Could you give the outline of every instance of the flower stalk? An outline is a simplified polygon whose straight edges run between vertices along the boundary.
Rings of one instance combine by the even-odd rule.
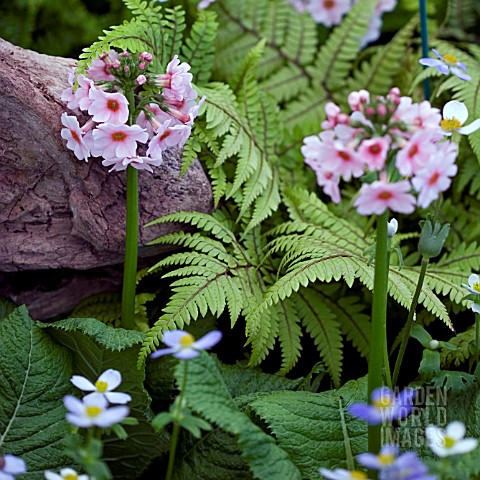
[[[427,16],[426,0],[419,0],[420,27],[421,32],[422,52],[422,57],[428,57],[429,51],[428,35]],[[430,100],[431,93],[430,88],[430,79],[426,77],[423,81],[423,85],[424,93],[425,100]]]
[[[377,232],[373,298],[368,375],[368,398],[371,397],[372,392],[383,385],[383,376],[385,369],[386,333],[387,293],[388,279],[388,232],[387,228],[388,218],[388,210],[377,217]],[[368,430],[368,444],[369,452],[376,453],[380,450],[380,441],[381,425],[369,425]]]

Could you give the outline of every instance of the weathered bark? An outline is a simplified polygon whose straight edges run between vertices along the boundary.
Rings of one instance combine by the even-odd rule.
[[[125,230],[125,172],[108,172],[99,159],[92,159],[87,163],[76,159],[60,136],[61,125],[60,116],[66,109],[60,99],[61,92],[67,87],[68,67],[76,65],[74,60],[48,56],[14,46],[0,39],[0,271],[7,272],[48,269],[76,269],[83,270],[118,264],[123,261]],[[211,211],[212,197],[210,185],[199,163],[195,163],[183,178],[179,177],[180,151],[171,151],[153,174],[142,171],[139,175],[140,201],[140,246],[157,236],[179,229],[174,224],[143,228],[143,224],[168,213],[182,210]],[[147,255],[153,253],[146,247],[140,247],[140,255]]]

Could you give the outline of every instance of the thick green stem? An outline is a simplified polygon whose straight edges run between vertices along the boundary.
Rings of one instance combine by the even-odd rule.
[[[480,356],[480,316],[477,312],[475,315],[475,340],[476,350],[474,360],[475,366],[478,366],[478,364]]]
[[[183,404],[183,400],[187,379],[188,365],[188,361],[183,361],[184,369],[182,383],[180,387],[180,392],[179,396],[176,401],[175,410],[174,414],[175,418],[171,440],[171,445],[169,453],[169,458],[166,477],[166,480],[171,480],[173,475],[175,460],[176,449],[177,447],[180,430],[180,424],[179,420],[182,413]]]
[[[429,261],[428,257],[423,256],[422,259],[421,269],[412,301],[403,334],[401,343],[394,368],[393,379],[393,385],[397,384],[399,373],[410,334],[413,323],[414,316],[420,294],[422,289],[427,268]]]
[[[124,266],[124,271],[122,297],[122,314],[121,327],[127,329],[134,329],[136,279],[137,267],[138,245],[138,219],[139,215],[138,210],[138,171],[129,165],[127,168],[127,195],[126,218],[126,244]]]
[[[383,385],[384,362],[386,347],[386,323],[387,301],[388,271],[388,240],[387,233],[388,211],[377,217],[377,227],[376,250],[372,313],[368,377],[368,402],[373,391]],[[381,425],[372,425],[368,427],[368,444],[369,452],[376,453],[380,450],[381,432]]]
[[[126,185],[126,239],[123,282],[122,297],[122,308],[121,327],[127,329],[133,329],[135,325],[135,298],[138,249],[138,222],[139,216],[138,193],[138,171],[129,164],[126,174],[127,178]],[[133,125],[133,115],[135,108],[135,102],[133,90],[125,93],[129,104],[129,124]]]
[[[419,0],[419,5],[420,23],[421,31],[422,51],[422,55],[424,58],[428,58],[429,54],[428,34],[427,17],[426,0]],[[423,80],[423,84],[424,94],[425,100],[430,100],[430,81],[428,77]]]

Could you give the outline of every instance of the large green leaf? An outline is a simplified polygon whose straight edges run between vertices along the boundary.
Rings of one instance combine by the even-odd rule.
[[[13,454],[23,458],[27,466],[27,473],[18,478],[35,480],[44,478],[44,469],[57,470],[73,463],[64,453],[64,439],[70,428],[65,420],[64,395],[72,393],[73,387],[70,382],[71,372],[71,362],[68,353],[52,341],[29,316],[25,306],[20,306],[0,322],[0,452]]]
[[[45,326],[55,339],[70,350],[72,356],[75,374],[83,375],[92,381],[96,380],[101,373],[110,368],[118,370],[122,373],[122,382],[118,390],[132,395],[132,400],[129,404],[130,414],[138,420],[138,425],[125,427],[128,434],[128,440],[120,440],[114,436],[105,438],[103,459],[108,463],[115,479],[130,479],[138,477],[154,458],[166,450],[167,446],[165,439],[153,431],[150,421],[152,417],[150,409],[150,399],[143,386],[145,372],[136,368],[136,360],[145,334],[136,331],[112,328],[95,319],[89,318],[77,318],[59,321]]]
[[[338,390],[323,392],[318,394],[304,391],[282,391],[266,394],[250,403],[249,408],[265,421],[276,438],[280,447],[287,452],[304,477],[317,479],[319,468],[346,468],[346,440],[350,443],[353,455],[367,451],[367,430],[365,422],[355,419],[346,412],[346,407],[353,402],[365,400],[367,387],[366,377],[357,381],[350,381]],[[342,426],[343,421],[348,437],[344,433]]]
[[[283,479],[296,480],[301,478],[300,473],[285,451],[276,444],[274,439],[263,431],[249,419],[247,415],[239,410],[231,396],[214,359],[203,353],[198,357],[188,363],[188,378],[185,390],[185,397],[188,405],[195,411],[199,413],[209,421],[219,426],[222,430],[236,436],[245,461],[247,462],[254,477],[264,480],[272,480]],[[178,384],[183,380],[183,366],[180,362],[175,374]]]

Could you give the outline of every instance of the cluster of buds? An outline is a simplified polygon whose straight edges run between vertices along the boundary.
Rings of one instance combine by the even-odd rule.
[[[352,92],[347,99],[352,113],[346,114],[336,105],[330,102],[326,106],[327,119],[322,124],[323,131],[317,136],[306,137],[301,150],[307,164],[315,171],[318,183],[336,204],[341,201],[339,181],[363,177],[364,182],[354,204],[361,215],[381,214],[388,209],[401,213],[412,213],[416,205],[424,209],[451,185],[451,178],[458,172],[455,163],[459,147],[446,139],[453,132],[447,131],[439,109],[432,108],[428,100],[417,104],[409,97],[401,97],[399,88],[392,88],[386,97],[371,98],[368,91]]]
[[[102,164],[114,170],[124,170],[130,165],[135,168],[153,171],[151,166],[159,166],[162,162],[162,153],[169,147],[183,147],[191,132],[192,125],[204,98],[197,102],[197,94],[192,85],[192,76],[189,72],[190,66],[186,63],[181,63],[176,55],[167,66],[166,73],[156,75],[150,72],[153,59],[152,54],[145,52],[135,55],[125,51],[120,53],[111,50],[92,62],[85,75],[81,74],[76,75],[74,70],[70,71],[69,80],[70,87],[63,92],[62,99],[70,110],[78,109],[90,115],[89,120],[81,127],[76,116],[62,114],[63,127],[61,134],[78,159],[88,161],[88,157],[103,157]]]

